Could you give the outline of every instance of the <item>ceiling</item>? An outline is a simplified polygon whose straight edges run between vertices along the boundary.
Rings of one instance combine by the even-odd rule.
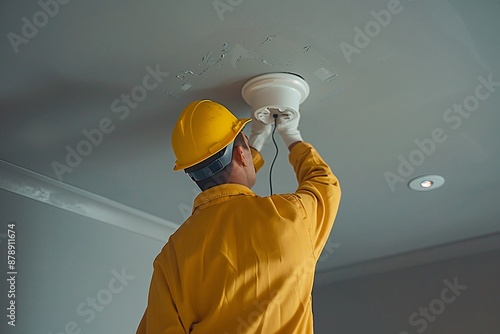
[[[32,177],[67,191],[161,223],[172,231],[188,216],[197,188],[185,174],[172,171],[175,159],[170,144],[171,130],[182,108],[194,99],[212,99],[225,105],[239,117],[249,117],[250,109],[239,94],[243,82],[258,74],[283,71],[298,73],[308,81],[311,93],[301,107],[301,130],[303,138],[314,145],[340,179],[343,195],[338,216],[318,271],[324,272],[500,233],[500,131],[500,40],[498,17],[500,2],[492,0],[413,1],[409,0],[343,1],[271,1],[220,0],[212,1],[92,1],[50,2],[44,15],[40,3],[7,1],[0,4],[0,30],[3,36],[0,58],[0,159],[10,163],[10,178]],[[293,192],[297,183],[286,157],[287,150],[279,138],[279,157],[272,176],[274,192]],[[410,178],[433,173],[445,177],[446,184],[433,192],[416,192],[406,186]],[[264,196],[269,195],[268,168],[275,152],[272,143],[262,151],[267,162],[253,191]],[[145,235],[155,235],[146,225],[133,231]],[[84,153],[66,159],[71,151]],[[61,207],[68,206],[64,198],[58,202]],[[92,217],[92,210],[81,213]],[[109,224],[111,218],[100,219]]]

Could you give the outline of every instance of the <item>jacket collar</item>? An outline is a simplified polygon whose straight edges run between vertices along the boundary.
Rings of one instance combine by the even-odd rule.
[[[232,183],[230,184],[225,184],[216,186],[202,192],[195,198],[194,203],[193,211],[202,206],[212,205],[218,203],[224,202],[228,200],[233,196],[244,195],[256,196],[254,192],[246,186],[239,184]]]

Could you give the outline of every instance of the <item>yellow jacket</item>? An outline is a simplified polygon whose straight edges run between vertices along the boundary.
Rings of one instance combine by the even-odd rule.
[[[138,334],[179,334],[183,333],[224,334],[257,333],[269,334],[282,333],[313,333],[313,321],[311,297],[315,266],[332,228],[339,204],[341,193],[337,179],[313,147],[306,143],[298,143],[291,150],[289,159],[294,168],[299,185],[297,191],[291,194],[278,194],[267,197],[256,196],[248,187],[237,184],[225,184],[211,188],[201,193],[195,198],[193,213],[170,238],[154,262],[154,271],[150,287],[148,305],[137,331]],[[255,166],[261,166],[263,162],[257,151],[253,150]]]

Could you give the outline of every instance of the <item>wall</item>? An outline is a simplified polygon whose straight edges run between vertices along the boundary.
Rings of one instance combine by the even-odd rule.
[[[316,334],[357,334],[361,333],[380,334],[412,334],[416,333],[435,334],[496,334],[500,333],[500,250],[466,257],[345,281],[315,287],[313,297]],[[455,285],[455,294],[447,285]]]
[[[7,325],[6,311],[8,286],[3,278],[0,284],[0,301],[1,311],[0,333],[44,334],[127,333],[134,333],[145,308],[149,284],[151,277],[153,259],[164,244],[48,205],[0,190],[1,221],[0,226],[0,254],[6,254],[8,224],[14,222],[16,233],[16,327]],[[7,258],[1,257],[2,278],[6,275]]]

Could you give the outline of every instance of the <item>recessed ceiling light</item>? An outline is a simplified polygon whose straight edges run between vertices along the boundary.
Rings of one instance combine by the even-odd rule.
[[[409,181],[408,186],[412,189],[418,191],[428,191],[437,189],[444,185],[445,181],[445,180],[442,176],[436,175],[423,175],[425,176],[420,176]]]
[[[428,188],[433,187],[431,186],[435,183],[433,181],[429,180],[425,180],[420,183],[420,186],[424,188]]]

